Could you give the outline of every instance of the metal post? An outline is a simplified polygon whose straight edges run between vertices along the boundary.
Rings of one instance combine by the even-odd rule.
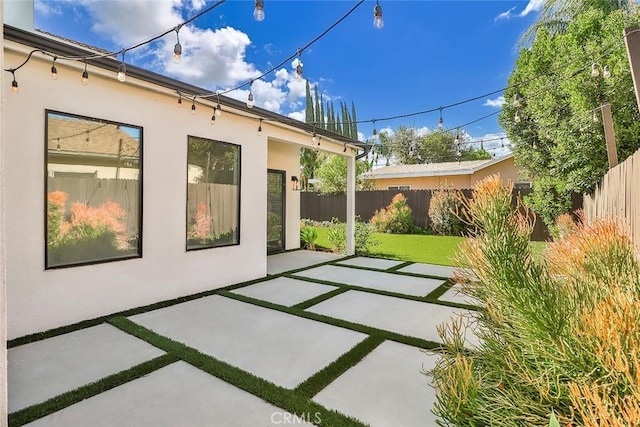
[[[624,38],[630,66],[638,108],[640,109],[640,28],[636,25],[635,25],[624,29]]]
[[[618,163],[616,143],[611,110],[611,103],[604,103],[601,107],[607,151],[608,158],[609,162],[609,167],[611,168],[615,167]]]
[[[347,176],[346,197],[347,201],[346,224],[346,251],[347,255],[355,255],[355,194],[356,172],[356,160],[354,155],[349,155],[347,158]]]

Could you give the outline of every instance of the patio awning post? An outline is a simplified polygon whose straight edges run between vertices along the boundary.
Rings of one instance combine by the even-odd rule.
[[[346,255],[355,255],[355,203],[356,163],[355,156],[351,155],[347,157],[347,175],[346,198]]]

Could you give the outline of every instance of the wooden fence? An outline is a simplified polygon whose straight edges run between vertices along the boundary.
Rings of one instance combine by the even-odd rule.
[[[609,216],[617,219],[621,225],[628,228],[636,245],[640,247],[640,193],[639,189],[640,179],[640,150],[615,167],[606,174],[598,185],[593,195],[584,195],[584,211],[587,218],[605,217]]]
[[[189,202],[187,208],[188,222],[191,223],[196,212],[199,204],[203,203],[207,206],[209,215],[211,215],[213,222],[211,231],[217,235],[229,232],[238,228],[239,211],[238,213],[239,202],[238,185],[219,184],[197,183],[194,184],[188,184],[188,198]]]
[[[428,214],[429,206],[432,194],[432,190],[379,190],[377,191],[360,191],[356,192],[355,204],[356,214],[362,221],[369,221],[375,212],[389,205],[392,199],[396,194],[401,193],[406,197],[412,210],[413,221],[414,225],[427,229],[430,225]],[[341,221],[345,221],[346,215],[346,194],[332,194],[324,195],[314,192],[301,192],[301,218],[306,218],[318,221],[329,221],[335,218]],[[532,234],[532,240],[542,241],[549,239],[549,232],[542,221],[536,218],[534,230]],[[517,197],[523,197],[531,192],[531,189],[514,189],[513,197],[515,202]],[[463,190],[466,196],[470,196],[472,190]]]
[[[140,198],[139,180],[66,177],[48,178],[48,191],[62,191],[68,194],[67,209],[73,204],[77,202],[93,206],[98,206],[108,200],[119,204],[121,208],[125,210],[126,216],[123,220],[126,226],[126,234],[130,236],[139,233]],[[234,230],[238,227],[238,186],[222,184],[197,183],[188,185],[189,202],[186,214],[191,222],[199,204],[204,203],[213,219],[212,232],[220,234]]]
[[[117,202],[126,213],[126,217],[122,221],[126,226],[126,234],[129,236],[139,233],[140,207],[139,180],[113,179],[107,179],[68,177],[50,177],[48,180],[48,192],[61,191],[68,194],[67,209],[69,209],[72,204],[77,202],[93,206],[98,206],[107,201]]]

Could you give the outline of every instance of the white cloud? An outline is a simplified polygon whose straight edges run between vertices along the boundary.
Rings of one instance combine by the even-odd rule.
[[[306,114],[305,110],[301,110],[303,111],[298,111],[290,112],[288,115],[288,117],[299,121],[304,122],[306,118]]]
[[[506,101],[504,96],[500,96],[494,99],[487,99],[483,105],[484,106],[492,107],[496,107],[500,108],[504,105]]]
[[[416,137],[417,136],[420,137],[427,135],[430,131],[431,130],[427,127],[423,127],[419,128],[414,128]]]
[[[395,133],[395,131],[390,127],[388,126],[379,130],[379,133],[383,133],[383,132],[387,134],[388,136],[392,137]]]
[[[34,6],[36,13],[43,16],[62,15],[62,10],[58,5],[52,4],[48,2],[42,1],[35,1]]]
[[[545,0],[530,0],[525,8],[519,15],[521,17],[527,16],[530,13],[539,11],[542,9]]]
[[[180,42],[183,48],[180,63],[173,63],[173,48],[176,42],[176,34],[172,32],[153,45],[127,52],[126,60],[193,84],[213,90],[231,88],[258,77],[262,72],[246,59],[246,53],[252,42],[247,34],[229,26],[215,29],[203,28],[190,24],[182,27],[179,32]],[[177,25],[184,21],[181,11],[185,9],[190,13],[205,6],[206,0],[154,0],[153,7],[149,7],[149,0],[131,0],[118,2],[118,8],[112,2],[97,0],[80,0],[80,4],[86,7],[93,21],[92,31],[107,38],[117,46],[129,47]],[[280,69],[275,73],[255,81],[252,88],[257,105],[278,113],[284,110],[298,109],[303,103],[305,95],[305,81],[294,78],[297,59],[292,63],[293,70]],[[249,92],[245,89],[233,91],[228,95],[245,102]]]
[[[513,17],[512,11],[513,12],[514,11],[516,7],[514,6],[508,10],[502,13],[501,13],[494,18],[494,21],[507,20]]]
[[[365,141],[365,137],[364,133],[363,133],[359,131],[358,132],[358,141],[364,142]]]

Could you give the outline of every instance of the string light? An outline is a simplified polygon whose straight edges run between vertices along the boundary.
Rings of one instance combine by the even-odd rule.
[[[265,19],[264,6],[264,1],[262,0],[255,0],[255,7],[253,12],[253,16],[256,21],[261,22]]]
[[[379,30],[379,29],[383,28],[384,24],[384,22],[382,18],[383,12],[382,14],[382,9],[378,2],[378,0],[376,0],[376,4],[374,7],[374,19],[373,24],[374,28]]]
[[[376,128],[376,120],[373,120],[373,128],[372,137],[375,139],[379,138],[378,137],[378,132]]]
[[[219,117],[222,116],[222,110],[219,97],[219,94],[217,94],[217,105],[215,108],[215,115]]]
[[[516,110],[516,112],[514,116],[514,121],[515,123],[519,123],[521,120],[519,113],[519,110]]]
[[[248,98],[246,104],[249,109],[253,108],[255,104],[254,103],[254,96],[252,92],[252,88],[253,80],[250,84],[249,89],[249,93]]]
[[[192,102],[191,111],[192,115],[195,115],[196,114],[195,97],[195,95]]]
[[[611,73],[609,68],[606,64],[603,69],[603,76],[606,80],[607,79],[611,77]]]
[[[57,56],[54,56],[52,61],[51,72],[51,76],[53,80],[57,80],[58,78],[57,67],[56,69],[55,63],[57,59]]]
[[[176,34],[177,43],[175,44],[173,53],[174,53],[173,57],[173,61],[174,63],[178,63],[181,61],[182,49],[179,38],[179,32],[181,28],[181,26],[177,26],[175,30]]]
[[[126,82],[127,77],[126,74],[126,66],[124,62],[125,56],[125,50],[121,51],[122,56],[122,60],[119,66],[119,67],[117,75],[117,80],[123,83]]]
[[[216,117],[216,108],[213,108],[211,119],[211,122],[210,122],[212,126],[215,125]]]
[[[595,63],[592,64],[591,72],[591,76],[594,77],[598,77],[600,73],[599,72],[598,65]]]
[[[84,70],[82,74],[82,84],[86,86],[88,84],[88,80],[89,76],[87,69],[87,63],[85,58],[84,63]]]
[[[295,68],[295,76],[296,80],[301,81],[303,80],[303,65],[300,58],[301,54],[301,52],[299,49],[298,54],[297,61]]]
[[[316,142],[319,146],[319,139],[316,132],[315,127],[314,127],[311,140],[313,144],[316,144]]]
[[[179,96],[177,103],[178,104],[178,108],[181,108],[182,106],[182,96],[180,93]]]
[[[592,119],[594,123],[599,123],[599,119],[597,110],[594,110],[592,115]]]
[[[347,147],[346,143],[344,143],[343,152],[344,153],[346,153],[347,149]]]
[[[519,108],[521,104],[520,102],[519,95],[516,93],[514,96],[513,102],[512,103],[513,107],[518,108]]]
[[[15,73],[12,69],[11,73],[13,78],[12,83],[12,90],[14,93],[18,93],[19,92],[19,88],[18,83],[15,78]]]
[[[257,131],[257,135],[260,136],[262,135],[262,124],[263,118],[260,118],[259,121],[259,125]]]
[[[442,130],[444,127],[444,123],[442,113],[442,107],[440,107],[439,110],[440,115],[439,118],[438,125],[438,129]]]

